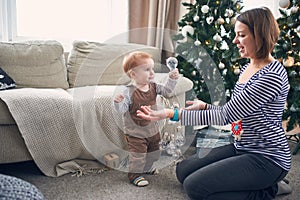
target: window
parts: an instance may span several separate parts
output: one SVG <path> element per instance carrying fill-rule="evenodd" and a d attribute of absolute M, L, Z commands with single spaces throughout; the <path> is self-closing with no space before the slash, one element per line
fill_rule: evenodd
<path fill-rule="evenodd" d="M 104 42 L 116 36 L 117 39 L 113 39 L 113 41 L 124 42 L 128 42 L 126 33 L 128 32 L 128 0 L 67 0 L 0 0 L 0 41 L 18 41 L 32 39 L 54 39 L 60 41 L 64 46 L 66 50 L 70 49 L 73 40 L 86 40 Z M 243 0 L 244 10 L 255 7 L 266 6 L 270 8 L 274 13 L 275 17 L 279 17 L 278 4 L 272 0 Z"/>
<path fill-rule="evenodd" d="M 68 0 L 0 0 L 1 11 L 5 11 L 7 14 L 0 14 L 2 25 L 4 28 L 0 30 L 1 34 L 1 40 L 16 40 L 39 39 L 54 39 L 63 43 L 65 47 L 69 48 L 73 40 L 86 40 L 103 42 L 114 36 L 128 31 L 128 1 L 124 0 L 79 0 L 81 1 Z"/>
<path fill-rule="evenodd" d="M 279 5 L 278 1 L 270 0 L 243 0 L 243 4 L 244 8 L 243 11 L 246 10 L 258 7 L 260 7 L 264 6 L 269 8 L 272 12 L 275 17 L 276 18 L 280 17 L 279 6 Z"/>

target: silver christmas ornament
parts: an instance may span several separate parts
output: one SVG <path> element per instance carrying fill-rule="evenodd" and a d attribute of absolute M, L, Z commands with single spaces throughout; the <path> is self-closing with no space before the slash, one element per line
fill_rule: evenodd
<path fill-rule="evenodd" d="M 217 33 L 213 36 L 213 40 L 215 40 L 217 42 L 223 41 L 222 40 L 221 36 Z"/>
<path fill-rule="evenodd" d="M 300 34 L 300 24 L 296 29 L 297 33 Z"/>
<path fill-rule="evenodd" d="M 280 0 L 279 2 L 279 6 L 282 8 L 288 8 L 290 4 L 290 0 Z"/>
<path fill-rule="evenodd" d="M 178 60 L 174 57 L 169 57 L 166 61 L 167 67 L 168 67 L 170 71 L 172 71 L 176 68 L 178 64 Z"/>

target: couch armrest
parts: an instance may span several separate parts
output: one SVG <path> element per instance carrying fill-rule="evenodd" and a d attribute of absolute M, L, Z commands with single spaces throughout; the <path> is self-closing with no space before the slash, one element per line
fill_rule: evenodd
<path fill-rule="evenodd" d="M 193 87 L 193 82 L 187 78 L 180 75 L 180 76 L 177 83 L 175 88 L 173 92 L 169 95 L 167 96 L 170 98 L 176 96 L 181 95 L 186 92 L 192 89 Z M 159 83 L 163 83 L 167 80 L 168 76 L 168 73 L 155 73 L 155 80 Z"/>

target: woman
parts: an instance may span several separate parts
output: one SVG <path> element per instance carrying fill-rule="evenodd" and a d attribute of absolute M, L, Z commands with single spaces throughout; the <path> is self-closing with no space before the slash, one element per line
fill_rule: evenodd
<path fill-rule="evenodd" d="M 287 74 L 285 68 L 270 55 L 279 36 L 279 30 L 277 22 L 269 9 L 264 7 L 246 11 L 238 16 L 235 26 L 236 35 L 233 41 L 239 49 L 240 57 L 249 58 L 250 62 L 242 67 L 238 81 L 235 86 L 231 99 L 223 106 L 209 105 L 202 101 L 188 101 L 189 107 L 178 110 L 166 109 L 158 111 L 154 111 L 144 105 L 138 112 L 137 116 L 150 120 L 158 120 L 168 118 L 175 120 L 181 120 L 181 125 L 225 125 L 233 123 L 233 131 L 236 135 L 234 144 L 225 145 L 214 149 L 204 157 L 193 156 L 179 163 L 176 170 L 177 178 L 183 185 L 186 192 L 191 199 L 222 200 L 235 200 L 252 199 L 263 200 L 272 199 L 278 194 L 291 192 L 290 187 L 283 180 L 290 168 L 291 162 L 291 157 L 289 148 L 282 125 L 282 115 L 289 89 Z"/>

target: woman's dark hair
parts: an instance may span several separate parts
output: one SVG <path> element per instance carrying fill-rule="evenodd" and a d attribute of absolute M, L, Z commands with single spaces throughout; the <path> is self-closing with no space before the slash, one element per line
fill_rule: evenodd
<path fill-rule="evenodd" d="M 238 21 L 248 26 L 249 29 L 255 40 L 256 46 L 257 47 L 256 54 L 256 58 L 261 59 L 261 58 L 265 58 L 269 56 L 269 53 L 271 53 L 278 39 L 280 31 L 277 22 L 272 13 L 267 7 L 263 7 L 261 8 L 257 8 L 249 10 L 246 11 L 242 13 L 237 17 L 237 21 Z"/>

